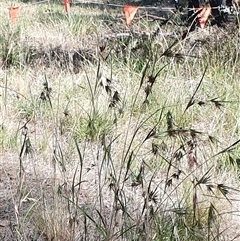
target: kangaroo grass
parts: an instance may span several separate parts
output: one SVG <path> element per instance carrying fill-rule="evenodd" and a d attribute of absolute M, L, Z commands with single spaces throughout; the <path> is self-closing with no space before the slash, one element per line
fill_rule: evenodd
<path fill-rule="evenodd" d="M 238 103 L 239 83 L 238 59 L 239 45 L 237 36 L 209 26 L 210 31 L 186 27 L 179 13 L 174 13 L 163 22 L 159 19 L 140 18 L 127 29 L 123 20 L 118 22 L 119 12 L 108 9 L 100 12 L 95 8 L 72 5 L 70 15 L 65 14 L 61 5 L 55 1 L 41 6 L 21 3 L 22 15 L 16 27 L 5 24 L 0 28 L 1 38 L 0 59 L 3 63 L 0 72 L 0 109 L 2 113 L 0 136 L 2 147 L 0 170 L 0 209 L 5 210 L 0 217 L 0 239 L 8 241 L 2 221 L 10 221 L 11 238 L 18 240 L 107 240 L 170 241 L 191 240 L 196 241 L 237 240 L 240 234 L 232 228 L 239 225 L 237 197 L 239 193 L 239 142 Z M 13 177 L 9 174 L 13 168 L 18 174 Z M 1 176 L 2 164 L 4 172 Z M 5 203 L 11 208 L 6 209 Z"/>

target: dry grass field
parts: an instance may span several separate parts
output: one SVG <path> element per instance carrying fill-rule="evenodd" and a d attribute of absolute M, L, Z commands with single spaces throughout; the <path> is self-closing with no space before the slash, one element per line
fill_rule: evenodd
<path fill-rule="evenodd" d="M 197 27 L 195 31 L 189 33 L 185 12 L 170 11 L 163 14 L 160 7 L 139 9 L 130 27 L 126 27 L 122 8 L 93 4 L 73 3 L 67 15 L 60 1 L 51 1 L 42 3 L 22 1 L 0 1 L 0 128 L 0 240 L 77 241 L 115 240 L 138 241 L 221 241 L 240 240 L 239 224 L 240 220 L 239 176 L 240 172 L 240 112 L 239 29 L 235 21 L 224 24 L 221 28 L 209 23 L 204 29 Z M 8 16 L 8 6 L 20 6 L 16 23 L 12 24 Z"/>

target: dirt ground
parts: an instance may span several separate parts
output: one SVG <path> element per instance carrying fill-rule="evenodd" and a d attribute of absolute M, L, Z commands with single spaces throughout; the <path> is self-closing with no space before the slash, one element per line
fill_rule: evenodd
<path fill-rule="evenodd" d="M 51 163 L 45 163 L 40 160 L 36 163 L 34 163 L 30 160 L 25 163 L 26 168 L 24 174 L 22 185 L 19 176 L 19 159 L 17 155 L 9 153 L 5 153 L 0 155 L 0 236 L 0 240 L 8 241 L 17 240 L 34 240 L 43 241 L 47 238 L 42 234 L 36 231 L 36 227 L 33 220 L 27 216 L 25 221 L 24 217 L 34 202 L 36 202 L 43 192 L 43 191 L 39 189 L 44 189 L 44 193 L 51 193 L 53 183 L 52 182 L 54 174 L 53 168 Z M 229 202 L 223 199 L 222 210 L 218 210 L 224 224 L 221 229 L 224 231 L 224 238 L 220 239 L 225 241 L 234 240 L 240 240 L 239 224 L 240 222 L 240 200 L 238 192 L 234 192 L 231 196 Z M 87 202 L 94 202 L 94 198 L 96 194 L 96 183 L 94 183 L 93 176 L 96 171 L 94 165 L 88 163 L 84 168 L 86 175 L 84 176 L 84 180 L 89 183 L 80 194 L 82 203 Z M 21 231 L 21 224 L 24 230 L 20 237 L 16 231 L 17 230 Z M 105 200 L 105 206 L 109 207 L 111 200 Z M 69 176 L 73 175 L 73 173 L 68 172 Z M 59 179 L 59 184 L 63 181 Z M 21 193 L 19 196 L 19 191 L 21 188 Z M 130 193 L 133 189 L 129 189 Z M 140 193 L 138 197 L 142 197 Z"/>

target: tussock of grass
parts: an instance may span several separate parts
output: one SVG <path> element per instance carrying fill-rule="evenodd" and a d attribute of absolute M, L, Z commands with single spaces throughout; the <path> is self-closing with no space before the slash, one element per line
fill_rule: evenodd
<path fill-rule="evenodd" d="M 232 229 L 238 225 L 239 159 L 239 113 L 238 34 L 229 28 L 225 30 L 213 27 L 189 33 L 185 39 L 181 38 L 186 28 L 177 13 L 169 23 L 142 18 L 134 21 L 130 29 L 126 29 L 123 18 L 115 8 L 102 10 L 91 7 L 72 5 L 70 16 L 64 13 L 61 5 L 54 3 L 35 5 L 19 3 L 21 10 L 17 26 L 12 26 L 2 14 L 0 59 L 2 63 L 0 77 L 0 126 L 1 160 L 0 179 L 1 191 L 0 208 L 8 211 L 0 216 L 0 237 L 5 240 L 202 240 L 238 240 L 239 234 Z M 176 29 L 173 21 L 179 21 L 181 26 Z"/>

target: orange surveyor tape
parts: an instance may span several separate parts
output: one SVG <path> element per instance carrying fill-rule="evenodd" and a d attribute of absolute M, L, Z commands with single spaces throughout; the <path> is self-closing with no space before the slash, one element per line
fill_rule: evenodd
<path fill-rule="evenodd" d="M 201 10 L 198 15 L 198 20 L 201 28 L 204 28 L 211 12 L 211 7 L 205 7 L 201 8 L 196 8 L 197 11 Z"/>
<path fill-rule="evenodd" d="M 126 20 L 126 25 L 129 27 L 139 7 L 137 6 L 124 5 L 123 8 Z"/>
<path fill-rule="evenodd" d="M 19 7 L 8 7 L 9 12 L 9 16 L 13 25 L 15 25 L 17 20 L 17 16 L 19 11 Z"/>
<path fill-rule="evenodd" d="M 66 13 L 67 11 L 67 14 L 70 10 L 70 0 L 64 0 L 64 9 Z"/>

